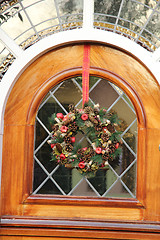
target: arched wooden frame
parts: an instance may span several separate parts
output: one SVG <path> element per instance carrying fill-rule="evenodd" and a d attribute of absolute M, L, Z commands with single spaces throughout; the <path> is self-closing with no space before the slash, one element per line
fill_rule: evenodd
<path fill-rule="evenodd" d="M 32 162 L 29 164 L 30 168 L 29 170 L 27 166 L 27 170 L 28 174 L 24 184 L 28 178 L 30 182 L 28 190 L 28 198 L 23 202 L 28 203 L 45 203 L 45 197 L 37 194 L 32 196 L 33 173 L 32 175 L 33 169 L 33 159 L 32 161 L 33 155 L 33 145 L 34 128 L 30 131 L 28 126 L 35 125 L 35 117 L 37 113 L 40 104 L 42 100 L 49 91 L 49 90 L 62 81 L 75 76 L 82 75 L 82 68 L 71 68 L 73 69 L 68 69 L 62 72 L 58 73 L 43 83 L 37 91 L 33 97 L 30 105 L 28 111 L 26 122 L 27 122 L 26 133 L 26 141 L 28 147 L 31 143 L 30 151 L 27 151 L 26 158 L 26 163 L 29 158 Z M 83 197 L 77 196 L 79 197 L 69 196 L 70 197 L 63 196 L 47 195 L 47 202 L 51 204 L 51 203 L 62 204 L 76 204 L 80 205 L 82 204 L 88 205 L 92 204 L 102 206 L 112 206 L 116 203 L 116 206 L 121 206 L 124 204 L 129 207 L 144 207 L 144 202 L 142 205 L 142 200 L 140 196 L 144 193 L 145 184 L 144 186 L 138 184 L 136 189 L 137 195 L 137 199 L 117 199 L 101 198 L 101 199 L 94 197 Z M 141 103 L 138 95 L 132 87 L 123 79 L 117 75 L 104 69 L 94 67 L 90 67 L 90 74 L 107 80 L 115 84 L 125 92 L 131 99 L 136 111 L 138 125 L 138 129 L 146 127 L 145 116 L 145 112 Z M 138 151 L 137 157 L 139 160 L 137 166 L 138 171 L 142 172 L 141 166 L 145 164 L 145 160 L 141 155 L 141 150 L 145 151 L 145 146 L 142 146 L 142 140 L 140 139 L 142 135 L 138 134 L 138 147 L 137 145 Z M 143 134 L 143 140 L 145 141 L 145 137 Z M 145 175 L 143 177 L 145 180 Z M 81 202 L 79 201 L 81 198 Z"/>
<path fill-rule="evenodd" d="M 2 216 L 10 218 L 13 216 L 20 216 L 26 218 L 30 217 L 60 219 L 58 218 L 87 219 L 95 219 L 121 221 L 140 221 L 144 220 L 151 221 L 160 221 L 160 190 L 158 184 L 156 183 L 160 181 L 159 167 L 160 163 L 159 157 L 160 124 L 157 116 L 159 109 L 160 96 L 159 91 L 159 85 L 146 67 L 140 62 L 126 52 L 110 46 L 91 45 L 90 71 L 90 75 L 98 76 L 114 83 L 120 87 L 130 98 L 136 110 L 138 122 L 138 150 L 137 195 L 137 199 L 107 199 L 64 197 L 55 198 L 54 196 L 32 196 L 32 180 L 33 158 L 34 131 L 35 117 L 39 105 L 46 93 L 56 84 L 73 76 L 82 75 L 83 45 L 74 45 L 55 49 L 43 55 L 28 67 L 18 80 L 12 90 L 7 103 L 6 107 L 4 123 L 3 160 L 2 183 Z M 149 161 L 152 157 L 155 161 Z"/>

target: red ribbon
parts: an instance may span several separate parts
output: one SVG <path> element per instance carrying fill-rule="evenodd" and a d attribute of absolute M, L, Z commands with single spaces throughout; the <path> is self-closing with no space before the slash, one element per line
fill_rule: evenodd
<path fill-rule="evenodd" d="M 83 103 L 83 107 L 85 102 L 86 104 L 89 100 L 89 76 L 90 60 L 90 45 L 84 45 L 84 49 L 83 62 L 82 77 L 82 89 Z"/>

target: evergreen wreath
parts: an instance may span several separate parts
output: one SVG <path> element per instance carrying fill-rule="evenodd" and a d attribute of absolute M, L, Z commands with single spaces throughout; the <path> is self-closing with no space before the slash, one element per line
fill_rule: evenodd
<path fill-rule="evenodd" d="M 113 163 L 118 164 L 119 160 L 119 156 L 121 152 L 120 143 L 120 132 L 115 130 L 115 126 L 118 125 L 118 119 L 117 115 L 111 112 L 107 113 L 107 111 L 105 108 L 99 109 L 99 104 L 92 106 L 85 104 L 83 109 L 76 109 L 72 103 L 69 107 L 69 113 L 65 116 L 61 113 L 53 114 L 49 119 L 52 129 L 52 138 L 48 142 L 52 149 L 52 160 L 57 162 L 58 164 L 63 165 L 68 168 L 75 168 L 83 175 L 87 177 L 93 177 L 98 169 L 108 169 L 108 163 L 112 165 Z M 90 147 L 83 147 L 78 143 L 76 143 L 76 135 L 80 132 L 86 136 L 90 141 Z"/>

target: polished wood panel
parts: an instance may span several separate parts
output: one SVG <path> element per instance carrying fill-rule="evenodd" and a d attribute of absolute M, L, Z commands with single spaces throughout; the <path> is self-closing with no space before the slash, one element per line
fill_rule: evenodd
<path fill-rule="evenodd" d="M 80 237 L 82 239 L 148 239 L 159 239 L 158 231 L 160 231 L 160 226 L 155 224 L 160 221 L 160 188 L 159 184 L 160 180 L 160 153 L 159 149 L 160 139 L 160 88 L 157 81 L 143 64 L 125 51 L 108 46 L 101 46 L 92 44 L 91 49 L 90 61 L 91 65 L 90 74 L 102 77 L 116 84 L 125 91 L 130 98 L 136 110 L 138 121 L 138 148 L 137 191 L 137 199 L 121 201 L 120 199 L 107 201 L 91 200 L 87 197 L 81 201 L 81 198 L 72 200 L 51 197 L 47 199 L 39 196 L 32 196 L 33 147 L 34 135 L 34 125 L 36 112 L 41 101 L 50 88 L 56 84 L 72 76 L 78 75 L 82 73 L 83 45 L 74 45 L 55 49 L 45 54 L 32 63 L 21 75 L 14 86 L 7 102 L 4 121 L 5 126 L 4 130 L 3 149 L 2 178 L 2 193 L 1 200 L 2 210 L 2 227 L 1 231 L 2 239 L 49 239 L 61 239 L 62 237 L 76 239 Z M 12 221 L 6 226 L 3 219 L 16 219 L 20 217 L 26 219 L 29 217 L 39 220 L 52 219 L 62 219 L 66 221 L 75 219 L 74 225 L 77 226 L 76 230 L 71 229 L 72 225 L 62 229 L 55 225 L 50 229 L 44 227 L 40 224 L 38 229 L 36 224 L 28 227 L 27 223 L 23 225 L 23 219 L 15 226 Z M 100 221 L 108 222 L 112 220 L 115 223 L 119 221 L 132 222 L 132 225 L 137 224 L 136 230 L 128 226 L 126 232 L 125 223 L 122 227 L 123 231 L 106 228 L 98 230 L 96 226 L 89 227 L 89 222 Z M 86 228 L 82 230 L 78 230 L 78 224 L 80 220 L 86 222 Z M 142 224 L 153 224 L 153 229 L 148 231 L 143 229 Z"/>

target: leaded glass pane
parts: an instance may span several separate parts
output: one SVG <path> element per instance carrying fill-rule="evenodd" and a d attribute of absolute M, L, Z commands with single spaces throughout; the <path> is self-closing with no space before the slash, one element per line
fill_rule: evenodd
<path fill-rule="evenodd" d="M 106 80 L 91 76 L 90 79 L 90 103 L 94 104 L 99 103 L 102 107 L 106 107 L 110 111 L 117 113 L 120 122 L 116 129 L 121 132 L 122 152 L 116 162 L 111 162 L 107 169 L 99 169 L 94 177 L 88 178 L 81 175 L 76 169 L 59 165 L 54 161 L 50 161 L 51 157 L 51 150 L 49 145 L 47 142 L 51 135 L 51 128 L 48 119 L 53 113 L 61 112 L 65 115 L 69 112 L 68 105 L 73 104 L 81 109 L 82 105 L 82 76 L 77 77 L 66 80 L 57 85 L 48 92 L 41 104 L 37 113 L 35 133 L 34 167 L 34 171 L 33 194 L 47 194 L 71 196 L 111 197 L 136 197 L 136 185 L 137 141 L 137 121 L 134 108 L 128 97 L 120 88 Z M 89 139 L 81 133 L 76 134 L 76 142 L 81 142 L 83 148 L 90 145 Z"/>
<path fill-rule="evenodd" d="M 152 0 L 148 1 L 142 0 L 139 1 L 135 0 L 99 0 L 94 0 L 94 26 L 101 29 L 106 30 L 112 31 L 116 33 L 120 33 L 124 36 L 135 41 L 142 46 L 151 51 L 153 51 L 159 46 L 160 42 L 160 31 L 159 27 L 160 11 L 160 5 L 159 1 Z M 145 30 L 145 35 L 144 33 Z"/>

